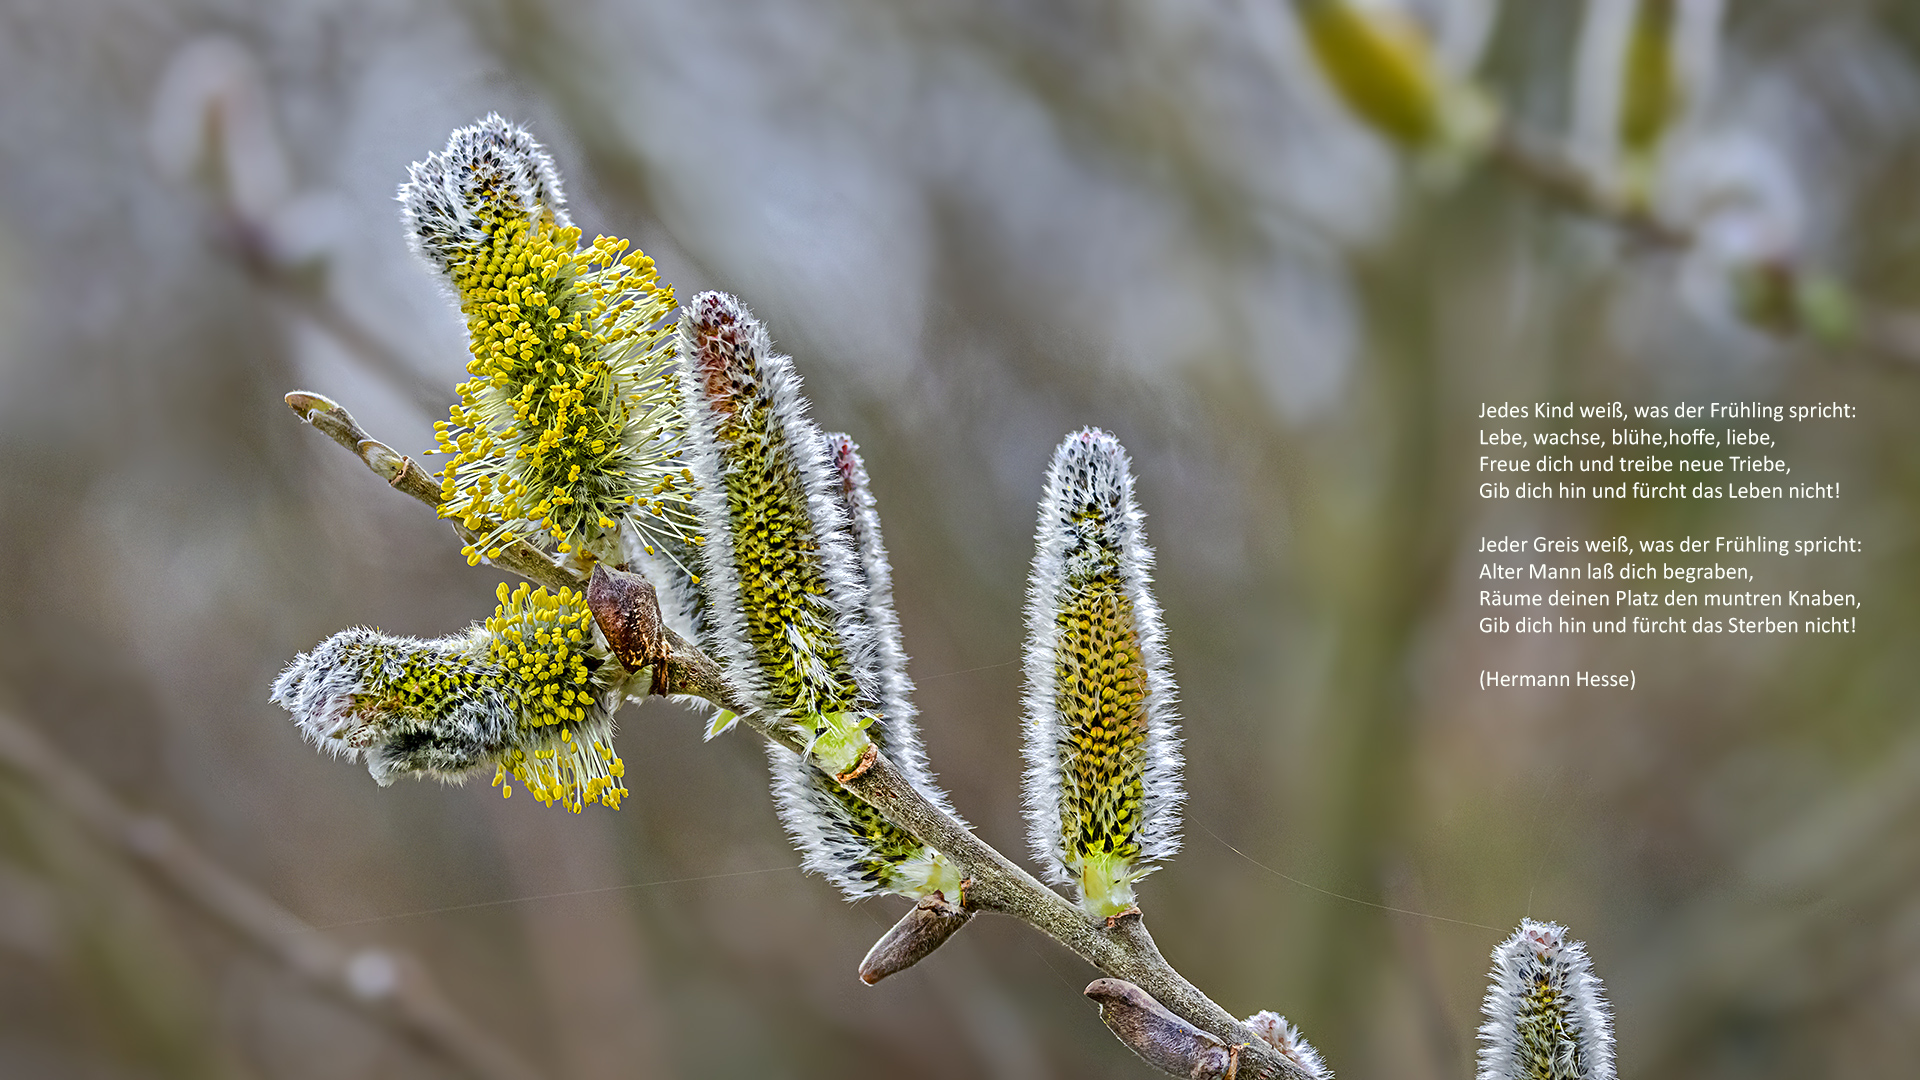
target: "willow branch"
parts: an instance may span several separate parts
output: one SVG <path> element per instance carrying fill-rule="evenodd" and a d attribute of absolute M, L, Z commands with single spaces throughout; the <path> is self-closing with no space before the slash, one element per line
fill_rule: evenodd
<path fill-rule="evenodd" d="M 420 965 L 380 950 L 354 950 L 336 943 L 206 855 L 162 819 L 126 809 L 105 788 L 17 719 L 0 713 L 0 766 L 14 773 L 101 840 L 153 874 L 189 903 L 309 984 L 474 1075 L 489 1080 L 534 1080 L 539 1075 L 447 1001 Z"/>
<path fill-rule="evenodd" d="M 1757 328 L 1783 337 L 1796 336 L 1856 348 L 1869 358 L 1907 369 L 1920 365 L 1920 316 L 1896 310 L 1855 310 L 1862 306 L 1814 269 L 1785 259 L 1735 268 L 1745 284 L 1740 313 Z M 1640 242 L 1662 250 L 1683 251 L 1697 245 L 1700 235 L 1691 225 L 1665 217 L 1643 203 L 1622 197 L 1557 149 L 1506 124 L 1496 131 L 1487 147 L 1487 158 L 1513 179 L 1566 210 L 1611 226 Z"/>
<path fill-rule="evenodd" d="M 1023 870 L 920 794 L 885 756 L 871 750 L 860 768 L 836 779 L 901 828 L 949 858 L 964 876 L 963 908 L 1017 917 L 1072 950 L 1107 976 L 1135 984 L 1176 1015 L 1230 1046 L 1240 1047 L 1235 1074 L 1241 1080 L 1309 1080 L 1299 1068 L 1271 1048 L 1254 1031 L 1191 984 L 1163 958 L 1138 912 L 1107 919 L 1094 919 Z M 789 726 L 767 722 L 741 698 L 716 662 L 662 624 L 638 634 L 665 642 L 664 677 L 656 671 L 651 685 L 667 694 L 697 696 L 735 713 L 763 737 L 805 757 L 807 741 Z M 286 395 L 289 407 L 352 452 L 396 489 L 438 509 L 441 488 L 416 464 L 367 434 L 340 405 L 319 395 L 301 392 Z M 588 589 L 588 580 L 525 543 L 516 540 L 491 562 L 550 588 Z"/>

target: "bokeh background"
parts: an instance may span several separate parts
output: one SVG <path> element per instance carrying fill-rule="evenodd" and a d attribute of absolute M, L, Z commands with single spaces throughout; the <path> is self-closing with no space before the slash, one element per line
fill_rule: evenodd
<path fill-rule="evenodd" d="M 1920 455 L 1911 310 L 1920 309 L 1920 9 L 1888 0 L 1681 2 L 1668 53 L 1680 87 L 1641 175 L 1652 206 L 1692 233 L 1677 246 L 1594 220 L 1549 184 L 1457 145 L 1403 146 L 1348 109 L 1284 0 L 713 0 L 709 2 L 6 0 L 0 7 L 0 970 L 0 1075 L 26 1077 L 1147 1076 L 1079 994 L 1092 969 L 1018 923 L 983 918 L 921 966 L 870 990 L 852 972 L 902 903 L 850 904 L 799 871 L 770 811 L 762 753 L 745 731 L 702 745 L 697 719 L 661 702 L 621 714 L 632 799 L 578 817 L 474 786 L 376 785 L 303 745 L 266 688 L 289 657 L 352 623 L 431 637 L 485 616 L 501 572 L 464 566 L 449 530 L 286 411 L 288 389 L 329 393 L 400 450 L 424 450 L 464 365 L 462 325 L 402 237 L 392 196 L 409 163 L 488 110 L 525 123 L 555 152 L 583 227 L 634 239 L 685 295 L 712 286 L 741 294 L 800 363 L 820 421 L 859 440 L 875 477 L 933 765 L 983 837 L 1018 858 L 1018 657 L 1035 500 L 1052 445 L 1086 423 L 1114 430 L 1133 451 L 1185 710 L 1190 792 L 1186 851 L 1142 888 L 1150 925 L 1172 963 L 1234 1012 L 1284 1011 L 1347 1078 L 1466 1078 L 1488 950 L 1525 914 L 1564 921 L 1587 943 L 1617 1005 L 1621 1072 L 1637 1079 L 1909 1076 L 1920 1053 Z M 1819 639 L 1500 638 L 1474 630 L 1478 537 L 1508 531 L 1574 535 L 1858 535 L 1858 557 L 1754 560 L 1773 587 L 1835 586 L 1864 598 L 1857 635 Z M 1796 476 L 1843 482 L 1837 503 L 1497 504 L 1474 493 L 1481 400 L 1857 402 L 1858 421 L 1782 427 Z M 1623 61 L 1588 4 L 1408 0 L 1393 7 L 1443 74 L 1473 77 L 1513 122 L 1602 178 L 1618 176 Z M 1635 669 L 1637 691 L 1478 691 L 1479 669 Z M 399 998 L 444 1005 L 437 1028 Z"/>

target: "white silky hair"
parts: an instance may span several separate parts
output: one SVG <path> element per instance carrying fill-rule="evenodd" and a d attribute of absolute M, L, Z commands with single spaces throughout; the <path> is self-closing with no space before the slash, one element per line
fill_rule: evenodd
<path fill-rule="evenodd" d="M 485 656 L 485 631 L 476 627 L 462 634 L 429 640 L 393 636 L 362 626 L 339 632 L 309 651 L 296 656 L 273 684 L 269 700 L 288 709 L 303 737 L 317 748 L 354 762 L 365 758 L 371 776 L 384 787 L 406 773 L 424 773 L 458 783 L 467 771 L 485 763 L 514 737 L 518 723 L 513 707 Z M 453 708 L 431 718 L 367 714 L 359 697 L 403 677 L 408 660 L 432 653 L 435 661 L 473 676 L 457 696 Z M 402 741 L 417 743 L 422 736 L 431 736 L 428 744 L 403 751 L 397 748 Z"/>
<path fill-rule="evenodd" d="M 1333 1080 L 1333 1074 L 1318 1052 L 1304 1037 L 1296 1026 L 1288 1022 L 1285 1016 L 1264 1010 L 1248 1018 L 1246 1022 L 1261 1038 L 1294 1063 L 1313 1080 Z"/>
<path fill-rule="evenodd" d="M 549 212 L 561 228 L 570 225 L 559 175 L 551 157 L 525 128 L 509 122 L 494 112 L 474 124 L 453 131 L 445 149 L 409 166 L 408 178 L 396 195 L 411 250 L 445 273 L 450 273 L 456 256 L 479 245 L 485 239 L 473 205 L 482 188 L 498 187 L 512 206 L 534 218 Z"/>
<path fill-rule="evenodd" d="M 876 499 L 871 491 L 871 482 L 855 441 L 843 433 L 830 433 L 825 436 L 830 461 L 837 475 L 865 593 L 864 620 L 873 638 L 872 654 L 880 716 L 868 733 L 909 782 L 941 810 L 965 824 L 934 780 L 918 727 L 908 662 L 893 598 L 890 562 L 882 537 Z"/>
<path fill-rule="evenodd" d="M 875 642 L 872 652 L 880 718 L 867 730 L 874 743 L 896 766 L 909 783 L 943 811 L 961 821 L 945 792 L 935 785 L 918 732 L 898 620 L 892 604 L 891 575 L 868 475 L 853 440 L 840 432 L 823 436 L 865 592 L 863 619 Z M 778 816 L 803 857 L 804 867 L 826 877 L 853 899 L 888 890 L 859 871 L 860 864 L 876 857 L 864 833 L 823 774 L 792 752 L 770 744 L 769 759 Z M 928 862 L 917 874 L 912 866 L 896 867 L 896 890 L 918 897 L 913 884 L 923 884 L 932 873 L 934 853 L 924 847 L 917 859 Z"/>
<path fill-rule="evenodd" d="M 826 786 L 836 783 L 792 751 L 774 742 L 766 743 L 771 777 L 771 787 L 778 817 L 803 860 L 802 868 L 827 878 L 851 900 L 886 892 L 880 882 L 867 879 L 858 869 L 860 863 L 874 856 L 869 845 L 862 841 L 859 825 L 841 802 Z"/>

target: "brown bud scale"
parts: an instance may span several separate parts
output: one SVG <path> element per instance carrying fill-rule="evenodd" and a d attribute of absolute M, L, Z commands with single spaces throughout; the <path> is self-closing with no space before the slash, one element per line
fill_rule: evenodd
<path fill-rule="evenodd" d="M 864 983 L 871 985 L 918 962 L 942 944 L 970 920 L 971 913 L 947 901 L 943 893 L 936 890 L 924 898 L 873 946 L 859 966 L 859 976 Z"/>
<path fill-rule="evenodd" d="M 595 566 L 587 588 L 587 604 L 616 659 L 631 672 L 651 667 L 653 676 L 650 694 L 664 694 L 667 690 L 667 665 L 669 646 L 654 587 L 641 576 L 600 564 Z"/>

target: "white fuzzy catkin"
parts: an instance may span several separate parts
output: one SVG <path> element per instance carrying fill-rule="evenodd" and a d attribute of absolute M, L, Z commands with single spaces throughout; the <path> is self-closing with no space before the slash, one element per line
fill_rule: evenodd
<path fill-rule="evenodd" d="M 1080 885 L 1083 905 L 1098 914 L 1113 914 L 1131 904 L 1131 883 L 1178 850 L 1183 791 L 1174 684 L 1168 669 L 1160 612 L 1149 587 L 1153 556 L 1145 541 L 1127 455 L 1116 438 L 1090 427 L 1068 436 L 1055 453 L 1041 500 L 1027 605 L 1024 798 L 1031 844 L 1049 882 Z M 1134 715 L 1113 715 L 1116 701 Z"/>
<path fill-rule="evenodd" d="M 607 676 L 618 669 L 602 651 L 583 595 L 563 588 L 559 594 L 501 584 L 494 616 L 464 633 L 430 640 L 394 636 L 361 627 L 340 632 L 293 660 L 273 685 L 270 699 L 288 709 L 304 736 L 318 747 L 351 760 L 366 759 L 370 774 L 383 786 L 406 774 L 458 782 L 477 767 L 492 764 L 504 797 L 517 779 L 537 799 L 578 812 L 592 802 L 615 808 L 625 795 L 624 764 L 614 751 Z"/>
<path fill-rule="evenodd" d="M 868 733 L 908 781 L 939 808 L 958 819 L 945 792 L 934 783 L 916 721 L 918 713 L 912 700 L 913 686 L 907 670 L 907 657 L 893 600 L 890 563 L 881 533 L 877 502 L 870 489 L 870 479 L 856 443 L 845 433 L 828 433 L 825 438 L 830 462 L 836 475 L 865 594 L 864 621 L 873 638 L 872 659 L 880 716 Z"/>
<path fill-rule="evenodd" d="M 773 352 L 764 329 L 736 298 L 712 292 L 695 297 L 684 312 L 679 330 L 690 466 L 699 488 L 693 502 L 703 536 L 702 575 L 708 641 L 751 707 L 811 739 L 817 764 L 834 772 L 850 768 L 871 740 L 887 750 L 887 739 L 905 733 L 919 763 L 902 670 L 893 687 L 901 696 L 890 703 L 883 691 L 866 571 L 855 551 L 844 475 L 836 468 L 826 439 L 809 418 L 791 360 Z M 768 748 L 776 807 L 807 868 L 829 878 L 852 898 L 886 890 L 918 897 L 936 890 L 957 890 L 958 876 L 945 859 L 894 825 L 801 756 L 777 744 Z M 886 728 L 886 709 L 899 708 L 900 727 Z M 897 629 L 888 601 L 884 620 Z"/>
<path fill-rule="evenodd" d="M 533 218 L 550 215 L 557 227 L 569 226 L 560 178 L 551 158 L 528 131 L 492 112 L 476 123 L 453 131 L 444 151 L 409 165 L 409 177 L 397 193 L 409 242 L 413 250 L 445 273 L 451 272 L 453 262 L 485 241 L 480 210 L 501 199 Z"/>
<path fill-rule="evenodd" d="M 678 408 L 668 315 L 674 307 L 673 289 L 660 283 L 653 261 L 621 239 L 600 236 L 583 248 L 579 230 L 568 225 L 554 164 L 527 131 L 492 116 L 454 133 L 446 149 L 414 164 L 399 196 L 411 244 L 441 275 L 466 320 L 471 360 L 446 420 L 435 423 L 435 452 L 453 455 L 443 466 L 440 516 L 458 520 L 476 535 L 463 551 L 471 563 L 498 556 L 515 539 L 553 547 L 576 561 L 623 563 L 629 526 L 649 546 L 690 536 L 678 450 Z"/>
<path fill-rule="evenodd" d="M 957 902 L 961 877 L 950 861 L 890 822 L 854 794 L 783 746 L 769 742 L 767 747 L 774 799 L 779 818 L 803 859 L 803 868 L 826 877 L 850 899 L 888 892 L 918 899 L 936 891 Z"/>
<path fill-rule="evenodd" d="M 1299 1068 L 1312 1080 L 1332 1080 L 1333 1074 L 1319 1054 L 1301 1034 L 1297 1027 L 1289 1023 L 1283 1015 L 1263 1010 L 1248 1018 L 1246 1022 L 1262 1039 Z"/>
<path fill-rule="evenodd" d="M 796 755 L 778 746 L 768 747 L 776 806 L 808 869 L 828 877 L 852 898 L 885 890 L 917 898 L 939 889 L 956 901 L 957 876 L 947 860 L 896 829 L 884 825 L 873 811 Z M 867 733 L 910 783 L 938 807 L 959 820 L 945 793 L 934 784 L 919 737 L 897 617 L 892 606 L 891 575 L 868 477 L 856 445 L 843 433 L 824 436 L 865 594 L 863 618 L 874 638 L 872 683 L 879 689 L 878 717 Z"/>
<path fill-rule="evenodd" d="M 1481 1008 L 1486 1021 L 1480 1026 L 1477 1080 L 1615 1080 L 1611 1014 L 1600 979 L 1592 972 L 1583 944 L 1568 938 L 1566 929 L 1558 924 L 1526 919 L 1513 935 L 1493 950 L 1489 987 Z"/>
<path fill-rule="evenodd" d="M 489 660 L 484 631 L 476 627 L 465 633 L 431 640 L 398 637 L 361 626 L 337 633 L 308 652 L 297 656 L 272 685 L 270 700 L 288 709 L 302 735 L 317 748 L 355 761 L 365 758 L 371 776 L 384 787 L 401 775 L 420 774 L 456 781 L 500 752 L 512 738 L 519 722 L 508 689 Z"/>
<path fill-rule="evenodd" d="M 866 598 L 824 439 L 810 418 L 791 359 L 773 352 L 765 330 L 736 298 L 707 291 L 685 305 L 678 333 L 689 464 L 699 490 L 692 501 L 703 537 L 701 572 L 709 642 L 749 706 L 814 740 L 850 722 L 831 718 L 869 711 L 879 699 L 872 664 L 873 637 L 864 623 Z"/>

